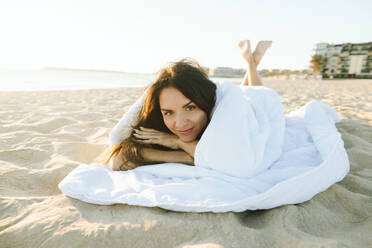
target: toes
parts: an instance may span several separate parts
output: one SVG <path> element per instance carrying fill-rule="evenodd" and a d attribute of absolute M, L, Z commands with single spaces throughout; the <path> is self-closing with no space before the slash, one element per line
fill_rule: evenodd
<path fill-rule="evenodd" d="M 268 48 L 271 46 L 272 42 L 273 41 L 259 41 L 253 53 L 254 60 L 255 60 L 257 66 L 260 62 L 260 61 Z"/>
<path fill-rule="evenodd" d="M 272 42 L 273 41 L 259 41 L 255 49 L 254 53 L 258 54 L 262 54 L 271 46 Z"/>
<path fill-rule="evenodd" d="M 238 43 L 238 47 L 241 49 L 243 49 L 244 45 L 244 40 L 243 40 L 239 42 Z"/>
<path fill-rule="evenodd" d="M 238 43 L 239 48 L 243 50 L 243 51 L 250 50 L 250 41 L 248 40 L 243 40 Z"/>

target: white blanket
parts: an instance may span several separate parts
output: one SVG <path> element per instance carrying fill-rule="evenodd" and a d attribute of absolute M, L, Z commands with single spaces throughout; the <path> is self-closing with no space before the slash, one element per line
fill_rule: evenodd
<path fill-rule="evenodd" d="M 217 85 L 217 101 L 212 113 L 212 119 L 201 138 L 195 150 L 195 166 L 173 163 L 165 163 L 138 167 L 129 171 L 112 171 L 109 167 L 99 164 L 82 164 L 69 173 L 58 185 L 61 191 L 68 196 L 91 203 L 106 205 L 119 203 L 151 207 L 155 206 L 175 211 L 198 212 L 225 212 L 230 211 L 239 212 L 247 210 L 267 209 L 286 204 L 295 204 L 309 200 L 316 194 L 325 190 L 333 184 L 343 179 L 349 170 L 349 161 L 340 135 L 334 124 L 339 121 L 338 113 L 326 104 L 313 100 L 285 117 L 279 95 L 272 89 L 262 86 L 256 87 L 238 86 L 225 82 Z M 136 116 L 143 103 L 143 95 L 128 111 L 110 133 L 110 144 L 113 145 L 129 135 L 130 125 L 136 123 Z"/>

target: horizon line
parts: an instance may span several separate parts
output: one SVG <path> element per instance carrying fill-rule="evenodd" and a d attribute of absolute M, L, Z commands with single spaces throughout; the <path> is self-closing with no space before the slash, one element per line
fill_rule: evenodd
<path fill-rule="evenodd" d="M 126 74 L 151 74 L 153 75 L 158 73 L 156 72 L 130 72 L 117 70 L 103 69 L 93 69 L 83 68 L 63 67 L 58 67 L 46 66 L 44 67 L 23 67 L 15 68 L 17 67 L 10 68 L 4 67 L 0 67 L 0 70 L 43 70 L 47 71 L 47 70 L 68 71 L 76 71 L 95 72 L 111 73 Z M 257 69 L 257 71 L 270 70 L 287 70 L 291 71 L 306 70 L 312 70 L 308 68 L 304 69 L 304 68 L 300 69 L 276 68 L 272 68 L 270 69 Z M 207 67 L 208 69 L 213 68 L 228 68 L 240 70 L 243 69 L 243 70 L 246 68 L 238 68 L 226 66 L 217 66 L 215 67 Z"/>

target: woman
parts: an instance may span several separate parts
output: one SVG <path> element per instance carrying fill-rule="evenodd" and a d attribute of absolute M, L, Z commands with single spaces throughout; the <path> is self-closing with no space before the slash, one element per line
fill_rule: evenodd
<path fill-rule="evenodd" d="M 145 100 L 138 117 L 138 123 L 133 128 L 129 137 L 114 145 L 103 164 L 110 164 L 113 170 L 128 170 L 143 165 L 168 162 L 181 163 L 192 165 L 196 146 L 211 118 L 216 99 L 216 85 L 208 77 L 203 68 L 193 61 L 181 60 L 161 70 L 156 80 L 147 90 Z M 272 41 L 260 41 L 252 54 L 249 40 L 245 40 L 238 43 L 243 57 L 248 62 L 248 69 L 241 85 L 248 86 L 260 86 L 262 83 L 257 73 L 256 68 L 265 52 L 271 45 Z"/>

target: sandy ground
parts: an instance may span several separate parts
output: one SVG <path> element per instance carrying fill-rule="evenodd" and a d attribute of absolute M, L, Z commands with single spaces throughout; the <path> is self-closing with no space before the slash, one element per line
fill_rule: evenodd
<path fill-rule="evenodd" d="M 0 92 L 0 247 L 203 247 L 372 247 L 372 80 L 295 81 L 275 80 L 264 84 L 275 89 L 280 94 L 287 113 L 312 100 L 319 100 L 329 104 L 340 113 L 342 121 L 336 125 L 342 136 L 351 164 L 351 171 L 343 180 L 306 202 L 300 204 L 283 206 L 270 210 L 220 213 L 186 213 L 169 211 L 164 209 L 123 205 L 102 206 L 87 203 L 67 197 L 60 192 L 57 185 L 67 174 L 81 163 L 92 163 L 106 147 L 109 132 L 123 114 L 141 93 L 141 89 L 132 88 L 68 91 L 30 92 Z"/>

